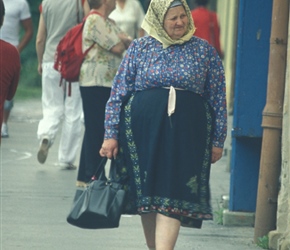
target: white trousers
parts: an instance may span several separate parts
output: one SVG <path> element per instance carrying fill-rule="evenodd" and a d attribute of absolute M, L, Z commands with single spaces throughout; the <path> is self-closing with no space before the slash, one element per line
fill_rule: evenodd
<path fill-rule="evenodd" d="M 60 125 L 62 121 L 62 128 L 58 154 L 59 163 L 74 163 L 80 145 L 82 126 L 81 120 L 82 110 L 82 104 L 79 86 L 78 82 L 71 83 L 71 96 L 68 96 L 68 88 L 69 84 L 64 81 L 60 87 L 60 75 L 57 71 L 53 69 L 53 63 L 43 63 L 42 82 L 42 104 L 43 118 L 40 120 L 37 133 L 38 139 L 48 138 L 52 145 L 54 141 Z"/>

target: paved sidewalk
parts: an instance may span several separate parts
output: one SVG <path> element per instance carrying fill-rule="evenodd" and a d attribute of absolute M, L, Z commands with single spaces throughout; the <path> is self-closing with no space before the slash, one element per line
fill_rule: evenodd
<path fill-rule="evenodd" d="M 91 230 L 85 230 L 73 227 L 66 222 L 66 216 L 70 208 L 75 190 L 75 183 L 77 171 L 61 170 L 56 165 L 59 136 L 49 151 L 47 162 L 42 165 L 38 163 L 36 157 L 39 143 L 36 137 L 38 122 L 42 117 L 40 100 L 32 100 L 19 102 L 16 99 L 9 123 L 10 138 L 2 140 L 0 155 L 1 186 L 0 201 L 1 222 L 0 227 L 0 250 L 53 250 L 73 250 L 84 249 L 121 250 L 125 249 L 138 250 L 146 249 L 139 216 L 123 216 L 119 229 Z M 226 227 L 211 221 L 205 221 L 202 230 L 182 228 L 175 250 L 248 250 L 261 249 L 253 244 L 254 228 L 250 227 Z M 224 156 L 220 161 L 212 166 L 211 179 L 212 204 L 215 212 L 219 212 L 219 203 L 223 195 L 228 195 L 230 174 L 227 170 L 228 156 Z M 226 148 L 230 149 L 230 138 L 227 139 Z"/>

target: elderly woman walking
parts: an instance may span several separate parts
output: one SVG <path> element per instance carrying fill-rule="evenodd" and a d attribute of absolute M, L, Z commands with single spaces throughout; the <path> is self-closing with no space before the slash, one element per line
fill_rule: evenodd
<path fill-rule="evenodd" d="M 125 213 L 140 215 L 148 248 L 160 250 L 173 250 L 178 237 L 180 226 L 200 228 L 203 220 L 209 220 L 213 218 L 210 202 L 209 178 L 211 165 L 221 158 L 227 129 L 227 117 L 225 83 L 224 71 L 221 60 L 216 50 L 204 40 L 193 36 L 195 29 L 189 8 L 184 0 L 152 0 L 143 22 L 142 27 L 149 35 L 132 42 L 119 68 L 114 80 L 110 97 L 106 105 L 105 124 L 105 138 L 100 152 L 101 156 L 110 158 L 115 156 L 121 165 L 119 171 L 120 180 L 128 191 L 128 199 Z"/>

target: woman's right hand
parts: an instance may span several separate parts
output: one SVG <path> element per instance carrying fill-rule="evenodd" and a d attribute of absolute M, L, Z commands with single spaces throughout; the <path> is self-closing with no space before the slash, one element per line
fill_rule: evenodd
<path fill-rule="evenodd" d="M 105 139 L 103 142 L 102 146 L 99 152 L 102 157 L 106 157 L 110 159 L 114 157 L 115 158 L 116 158 L 118 151 L 118 141 L 114 139 Z"/>

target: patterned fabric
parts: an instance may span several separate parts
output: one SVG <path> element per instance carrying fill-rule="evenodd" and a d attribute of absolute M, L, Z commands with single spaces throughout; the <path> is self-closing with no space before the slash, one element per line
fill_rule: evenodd
<path fill-rule="evenodd" d="M 169 7 L 174 0 L 152 0 L 148 9 L 141 27 L 150 35 L 162 43 L 164 48 L 166 48 L 173 44 L 182 44 L 190 39 L 194 33 L 195 29 L 193 21 L 190 10 L 185 0 L 180 0 L 183 4 L 189 21 L 187 33 L 181 38 L 177 40 L 171 39 L 166 32 L 163 27 L 164 18 Z"/>
<path fill-rule="evenodd" d="M 132 214 L 139 214 L 151 212 L 157 212 L 180 220 L 182 224 L 191 227 L 199 227 L 195 220 L 205 220 L 212 219 L 212 213 L 210 203 L 209 178 L 212 141 L 212 114 L 210 106 L 201 96 L 189 91 L 177 90 L 177 98 L 176 113 L 169 117 L 166 114 L 168 89 L 157 88 L 135 93 L 124 106 L 121 116 L 120 127 L 120 137 L 119 144 L 122 151 L 119 156 L 120 165 L 119 172 L 120 181 L 127 190 L 128 199 L 126 205 L 125 213 Z M 186 117 L 186 122 L 180 122 Z"/>
<path fill-rule="evenodd" d="M 111 87 L 113 79 L 120 64 L 122 57 L 110 52 L 110 49 L 121 41 L 117 35 L 122 31 L 109 19 L 105 19 L 101 16 L 97 14 L 91 14 L 86 20 L 83 32 L 83 52 L 93 44 L 91 43 L 96 43 L 93 47 L 89 52 L 86 57 L 82 65 L 80 75 L 80 86 L 90 86 Z"/>
<path fill-rule="evenodd" d="M 219 147 L 223 147 L 227 131 L 227 114 L 225 92 L 225 79 L 223 65 L 215 49 L 205 41 L 193 36 L 188 42 L 181 45 L 173 45 L 164 50 L 162 44 L 152 37 L 144 37 L 133 41 L 128 50 L 126 55 L 121 64 L 113 83 L 111 96 L 106 107 L 105 128 L 105 139 L 112 138 L 118 139 L 118 128 L 120 112 L 122 103 L 128 99 L 132 93 L 152 88 L 173 87 L 191 91 L 203 96 L 213 109 L 215 114 L 214 131 L 213 145 Z"/>

